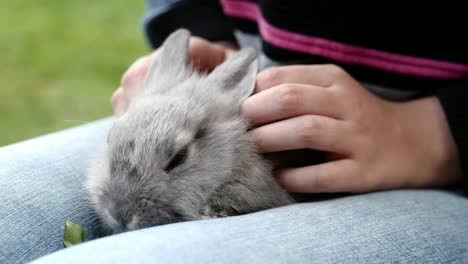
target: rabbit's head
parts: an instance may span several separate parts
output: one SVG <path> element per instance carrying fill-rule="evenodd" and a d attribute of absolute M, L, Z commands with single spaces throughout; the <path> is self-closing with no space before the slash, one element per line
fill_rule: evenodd
<path fill-rule="evenodd" d="M 88 187 L 96 210 L 107 225 L 116 230 L 134 229 L 149 226 L 204 218 L 229 213 L 225 207 L 228 203 L 231 211 L 243 211 L 232 202 L 222 199 L 241 200 L 247 194 L 230 190 L 247 174 L 255 180 L 252 186 L 241 185 L 246 188 L 253 188 L 257 185 L 263 190 L 253 190 L 258 193 L 253 195 L 261 196 L 260 192 L 270 192 L 273 184 L 269 179 L 263 180 L 264 174 L 269 176 L 270 168 L 254 151 L 250 144 L 246 132 L 249 126 L 240 115 L 240 105 L 253 91 L 257 69 L 254 50 L 242 50 L 208 74 L 199 73 L 191 69 L 188 63 L 188 42 L 190 35 L 188 31 L 178 30 L 165 41 L 154 63 L 150 68 L 146 77 L 144 91 L 129 107 L 126 113 L 117 120 L 108 135 L 108 144 L 100 175 L 91 175 L 88 180 Z"/>

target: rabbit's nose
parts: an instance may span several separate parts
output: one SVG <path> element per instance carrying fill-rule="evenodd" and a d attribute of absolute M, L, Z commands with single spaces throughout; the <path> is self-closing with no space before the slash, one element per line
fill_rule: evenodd
<path fill-rule="evenodd" d="M 108 210 L 112 225 L 111 224 L 112 229 L 116 230 L 120 230 L 120 232 L 138 229 L 139 216 L 132 214 L 131 215 L 127 212 L 119 212 L 115 210 Z"/>
<path fill-rule="evenodd" d="M 124 227 L 123 226 L 119 220 L 121 220 L 120 219 L 114 210 L 107 209 L 105 212 L 107 223 L 111 229 L 116 230 L 120 230 Z"/>
<path fill-rule="evenodd" d="M 135 215 L 134 214 L 129 222 L 124 224 L 125 228 L 129 230 L 134 230 L 138 228 L 138 223 L 139 219 L 138 216 Z"/>

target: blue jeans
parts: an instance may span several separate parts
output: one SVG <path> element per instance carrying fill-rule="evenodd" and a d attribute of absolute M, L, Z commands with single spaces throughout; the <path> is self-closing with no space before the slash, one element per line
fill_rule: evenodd
<path fill-rule="evenodd" d="M 0 213 L 0 263 L 26 262 L 36 259 L 37 263 L 137 262 L 142 263 L 259 263 L 387 263 L 391 262 L 412 263 L 468 263 L 468 200 L 454 190 L 404 190 L 355 195 L 293 205 L 236 217 L 180 223 L 150 228 L 97 239 L 63 250 L 63 226 L 68 218 L 86 227 L 88 240 L 101 236 L 100 230 L 82 194 L 81 184 L 86 173 L 85 169 L 96 148 L 105 138 L 106 132 L 112 120 L 104 120 L 6 147 L 0 148 L 0 191 L 2 202 Z"/>

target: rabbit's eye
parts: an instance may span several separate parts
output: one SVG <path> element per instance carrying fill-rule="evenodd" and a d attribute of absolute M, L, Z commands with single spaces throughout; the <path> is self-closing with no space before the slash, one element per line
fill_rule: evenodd
<path fill-rule="evenodd" d="M 201 128 L 203 129 L 199 129 L 195 136 L 196 141 L 197 140 L 200 139 L 205 136 L 206 132 L 206 128 Z"/>
<path fill-rule="evenodd" d="M 165 170 L 168 171 L 172 170 L 173 169 L 181 164 L 186 160 L 188 153 L 188 146 L 182 148 L 172 159 L 166 167 Z"/>

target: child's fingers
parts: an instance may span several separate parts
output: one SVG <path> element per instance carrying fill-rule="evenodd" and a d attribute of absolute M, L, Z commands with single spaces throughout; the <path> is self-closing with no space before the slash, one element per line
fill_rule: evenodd
<path fill-rule="evenodd" d="M 199 70 L 204 71 L 211 71 L 220 64 L 225 61 L 227 55 L 229 50 L 221 46 L 198 37 L 191 37 L 189 45 L 189 50 L 190 60 L 192 64 Z"/>
<path fill-rule="evenodd" d="M 302 115 L 320 115 L 338 119 L 342 117 L 340 103 L 330 91 L 325 88 L 312 85 L 286 83 L 253 95 L 245 100 L 242 106 L 241 110 L 244 116 L 253 124 L 258 125 L 272 122 Z"/>
<path fill-rule="evenodd" d="M 287 190 L 293 192 L 311 193 L 332 192 L 354 192 L 360 190 L 361 183 L 357 180 L 360 177 L 356 177 L 357 171 L 356 161 L 349 159 L 343 159 L 316 165 L 300 168 L 288 169 L 281 171 L 278 175 L 278 182 Z"/>
<path fill-rule="evenodd" d="M 123 89 L 120 86 L 113 94 L 111 100 L 112 106 L 115 113 L 118 116 L 122 115 L 126 110 L 127 106 L 127 103 L 126 98 L 125 98 Z"/>
<path fill-rule="evenodd" d="M 257 147 L 259 152 L 263 153 L 274 152 L 297 149 L 311 149 L 346 154 L 353 150 L 352 143 L 348 136 L 350 134 L 348 126 L 342 121 L 322 116 L 304 115 L 305 116 L 296 117 L 262 126 L 255 129 L 252 133 L 252 138 L 254 143 Z"/>
<path fill-rule="evenodd" d="M 259 73 L 257 77 L 256 85 L 254 93 L 257 93 L 281 84 L 288 83 L 293 83 L 308 84 L 323 87 L 328 87 L 330 86 L 339 79 L 343 72 L 338 66 L 332 65 L 324 65 L 319 64 L 315 65 L 295 65 L 269 68 Z"/>

